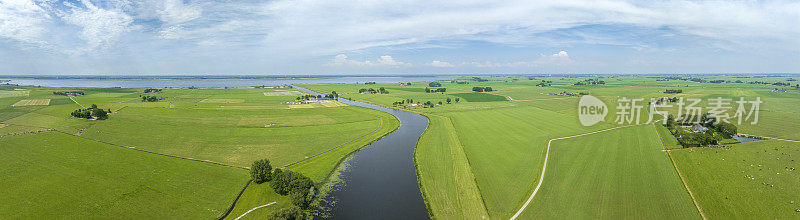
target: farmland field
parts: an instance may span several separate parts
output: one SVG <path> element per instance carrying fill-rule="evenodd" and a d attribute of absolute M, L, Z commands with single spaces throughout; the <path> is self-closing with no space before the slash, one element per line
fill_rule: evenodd
<path fill-rule="evenodd" d="M 21 100 L 14 104 L 12 106 L 16 107 L 21 106 L 44 105 L 49 105 L 50 101 L 50 99 L 36 99 L 32 100 Z"/>
<path fill-rule="evenodd" d="M 264 96 L 276 90 L 244 88 L 218 89 L 189 89 L 171 88 L 155 93 L 144 94 L 141 89 L 72 89 L 68 91 L 83 91 L 86 95 L 69 98 L 52 94 L 57 88 L 30 89 L 30 96 L 9 96 L 0 98 L 0 113 L 0 142 L 2 159 L 14 162 L 3 170 L 10 181 L 2 181 L 5 192 L 6 198 L 23 202 L 29 208 L 11 216 L 20 218 L 41 217 L 68 218 L 118 216 L 149 218 L 180 218 L 205 219 L 222 217 L 249 178 L 247 171 L 238 167 L 246 167 L 258 159 L 268 158 L 276 168 L 300 162 L 289 168 L 307 175 L 319 184 L 324 182 L 343 158 L 399 126 L 397 119 L 386 113 L 339 103 L 308 104 L 312 108 L 290 108 L 285 102 L 294 100 L 299 91 L 276 91 L 283 96 Z M 241 197 L 230 217 L 267 202 L 276 201 L 282 204 L 258 211 L 263 215 L 271 210 L 289 205 L 287 197 L 275 194 L 267 184 L 252 184 Z M 87 120 L 70 117 L 71 111 L 93 104 L 111 112 L 108 120 Z M 143 95 L 166 98 L 159 102 L 140 102 Z M 136 151 L 141 150 L 189 159 L 180 159 Z M 31 177 L 46 175 L 56 173 L 43 182 Z M 36 100 L 52 100 L 49 106 L 37 105 L 45 102 Z M 1 210 L 11 210 L 17 207 L 6 204 Z M 22 169 L 28 163 L 43 163 Z M 201 161 L 230 165 L 222 166 Z"/>
<path fill-rule="evenodd" d="M 729 119 L 738 126 L 737 133 L 783 139 L 743 143 L 727 138 L 718 140 L 723 147 L 684 148 L 657 115 L 648 123 L 648 110 L 637 116 L 641 124 L 552 142 L 542 186 L 517 219 L 582 218 L 616 219 L 623 218 L 671 218 L 675 219 L 722 218 L 795 218 L 800 204 L 797 172 L 800 146 L 790 140 L 800 140 L 800 90 L 775 91 L 774 86 L 739 83 L 690 83 L 680 80 L 661 81 L 641 76 L 616 76 L 604 78 L 606 85 L 573 85 L 579 81 L 598 77 L 484 77 L 479 81 L 469 77 L 440 82 L 447 92 L 427 93 L 428 82 L 360 84 L 310 84 L 301 86 L 326 94 L 336 91 L 341 97 L 422 114 L 429 119 L 428 128 L 419 139 L 414 155 L 418 183 L 430 216 L 435 219 L 507 219 L 518 213 L 540 182 L 548 140 L 618 127 L 622 97 L 640 98 L 643 106 L 653 98 L 699 98 L 704 102 L 717 97 L 730 99 L 733 111 L 739 98 L 763 101 L 756 124 L 751 116 L 739 125 L 737 116 Z M 11 198 L 31 204 L 26 211 L 42 212 L 45 217 L 83 218 L 78 212 L 92 212 L 90 216 L 111 215 L 154 218 L 169 216 L 192 218 L 220 218 L 249 179 L 246 169 L 256 159 L 269 158 L 273 167 L 301 172 L 319 186 L 327 184 L 339 163 L 362 147 L 395 130 L 401 123 L 390 114 L 332 101 L 312 104 L 293 104 L 303 92 L 290 88 L 165 88 L 160 92 L 144 94 L 142 89 L 110 88 L 25 88 L 25 95 L 0 96 L 0 156 L 20 173 L 5 169 L 12 181 L 3 181 L 3 188 L 22 188 L 5 192 Z M 256 207 L 273 202 L 277 203 L 250 213 L 243 219 L 255 219 L 292 205 L 289 197 L 276 194 L 268 184 L 251 183 L 226 218 L 233 219 Z M 588 127 L 581 125 L 578 112 L 579 92 L 592 95 L 605 103 L 608 111 L 603 121 Z M 108 120 L 89 120 L 70 117 L 69 112 L 94 104 L 110 113 Z M 43 204 L 24 195 L 37 193 L 57 197 L 85 199 L 53 199 L 53 204 Z M 27 180 L 51 171 L 60 173 L 53 184 Z M 77 176 L 95 187 L 83 190 L 74 188 L 80 184 L 65 176 Z M 188 187 L 195 184 L 208 193 L 184 196 Z M 86 95 L 69 98 L 52 92 L 80 90 Z M 18 168 L 24 164 L 44 161 L 57 165 L 53 168 L 44 165 Z M 144 95 L 165 98 L 156 102 L 141 102 Z M 387 94 L 358 93 L 370 89 L 384 88 Z M 658 110 L 677 115 L 676 101 L 668 103 L 674 107 Z M 496 91 L 477 93 L 472 87 L 492 87 Z M 667 88 L 680 88 L 681 94 L 666 94 Z M 180 159 L 145 153 L 138 150 L 174 156 Z M 41 216 L 17 213 L 18 218 Z M 83 198 L 101 192 L 105 197 Z M 781 82 L 777 77 L 757 79 Z M 542 80 L 550 82 L 551 86 L 538 86 Z M 149 212 L 137 212 L 132 209 L 153 209 Z M 115 173 L 134 173 L 130 178 Z M 142 202 L 158 198 L 158 203 Z M 214 201 L 198 202 L 203 197 Z"/>
<path fill-rule="evenodd" d="M 304 86 L 324 93 L 335 91 L 344 97 L 422 113 L 432 121 L 427 132 L 421 137 L 415 156 L 422 190 L 432 217 L 441 219 L 479 218 L 504 219 L 514 214 L 525 201 L 537 184 L 546 145 L 548 139 L 604 129 L 616 125 L 618 98 L 623 97 L 642 98 L 645 105 L 651 98 L 670 97 L 699 98 L 704 101 L 717 97 L 730 98 L 733 104 L 740 96 L 749 101 L 759 97 L 765 102 L 761 105 L 760 120 L 754 126 L 746 121 L 738 127 L 740 133 L 759 135 L 797 140 L 800 118 L 795 117 L 800 97 L 796 89 L 778 93 L 772 91 L 773 87 L 743 84 L 687 83 L 677 80 L 663 81 L 637 76 L 605 78 L 606 85 L 577 86 L 572 83 L 591 77 L 539 77 L 535 80 L 515 80 L 511 77 L 485 77 L 488 81 L 472 81 L 468 84 L 441 82 L 443 88 L 448 88 L 446 93 L 424 93 L 427 83 L 413 83 L 409 85 L 381 84 L 317 84 Z M 606 218 L 622 218 L 636 216 L 643 218 L 657 218 L 661 216 L 683 219 L 701 217 L 664 149 L 682 149 L 682 147 L 660 120 L 649 125 L 569 140 L 554 141 L 554 146 L 583 146 L 560 149 L 552 152 L 551 168 L 570 172 L 547 173 L 540 193 L 522 214 L 520 219 L 565 217 L 557 213 L 572 212 L 575 218 L 602 216 Z M 557 95 L 565 91 L 587 93 L 605 101 L 609 111 L 604 121 L 592 127 L 583 127 L 578 124 L 577 113 L 578 97 Z M 410 101 L 417 103 L 446 101 L 461 98 L 460 103 L 453 102 L 431 108 L 405 106 Z M 708 193 L 691 183 L 701 176 L 683 174 L 696 197 L 701 197 Z M 354 92 L 360 89 L 385 87 L 389 94 L 358 94 Z M 470 91 L 473 86 L 489 86 L 497 90 L 490 93 L 478 93 Z M 576 187 L 596 188 L 602 185 L 607 186 L 599 191 L 574 192 Z M 682 87 L 682 94 L 664 94 L 665 88 Z M 692 173 L 696 167 L 678 166 L 681 172 Z M 549 87 L 536 87 L 540 80 L 553 81 Z M 647 111 L 638 116 L 642 123 L 647 122 Z M 567 207 L 582 207 L 581 211 L 560 210 Z M 797 190 L 787 188 L 779 191 L 789 195 Z M 678 164 L 684 163 L 685 157 L 674 156 Z M 697 199 L 701 208 L 710 202 Z M 658 110 L 676 114 L 675 108 Z M 658 198 L 661 203 L 647 202 L 651 198 Z M 756 217 L 764 215 L 740 215 L 737 217 Z M 732 139 L 725 139 L 721 143 L 730 144 Z M 654 115 L 654 120 L 663 119 L 658 115 Z M 702 169 L 717 169 L 715 165 Z M 599 158 L 615 158 L 608 161 Z"/>

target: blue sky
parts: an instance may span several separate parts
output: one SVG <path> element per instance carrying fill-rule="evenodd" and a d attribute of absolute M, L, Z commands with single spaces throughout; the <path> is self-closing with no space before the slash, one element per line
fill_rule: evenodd
<path fill-rule="evenodd" d="M 431 74 L 538 73 L 799 73 L 800 67 L 800 2 L 794 1 L 517 1 L 385 1 L 293 0 L 259 1 L 132 0 L 76 1 L 47 0 L 0 0 L 0 75 L 100 74 L 105 75 L 225 74 Z"/>

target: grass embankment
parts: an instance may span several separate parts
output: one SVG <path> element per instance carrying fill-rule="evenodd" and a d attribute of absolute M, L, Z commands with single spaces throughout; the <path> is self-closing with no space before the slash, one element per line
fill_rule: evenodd
<path fill-rule="evenodd" d="M 796 210 L 800 208 L 800 175 L 800 143 L 774 140 L 737 144 L 724 148 L 698 148 L 675 150 L 671 152 L 704 213 L 710 219 L 796 219 L 800 214 Z"/>
<path fill-rule="evenodd" d="M 63 218 L 68 219 L 119 218 L 173 218 L 210 219 L 220 217 L 248 178 L 245 170 L 143 153 L 87 140 L 56 132 L 42 133 L 0 137 L 0 159 L 7 162 L 0 169 L 4 179 L 0 184 L 0 193 L 6 202 L 0 203 L 0 208 L 8 218 Z"/>
<path fill-rule="evenodd" d="M 488 214 L 484 205 L 468 160 L 454 128 L 449 118 L 430 114 L 426 114 L 430 121 L 427 129 L 420 139 L 414 155 L 422 193 L 426 199 L 429 211 L 433 218 L 442 219 L 462 219 L 489 218 Z"/>

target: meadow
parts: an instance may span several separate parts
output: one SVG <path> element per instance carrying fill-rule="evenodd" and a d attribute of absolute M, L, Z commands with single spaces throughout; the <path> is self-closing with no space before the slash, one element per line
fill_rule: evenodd
<path fill-rule="evenodd" d="M 334 102 L 314 104 L 290 104 L 300 92 L 290 88 L 163 88 L 163 92 L 144 94 L 141 89 L 109 88 L 76 88 L 87 95 L 70 98 L 51 94 L 63 88 L 0 87 L 0 158 L 14 163 L 4 171 L 13 181 L 3 181 L 6 191 L 11 199 L 25 201 L 30 211 L 12 217 L 82 217 L 81 212 L 91 211 L 91 216 L 111 215 L 156 218 L 219 218 L 250 179 L 245 169 L 254 159 L 269 158 L 274 167 L 282 167 L 303 173 L 319 185 L 325 184 L 338 164 L 360 148 L 395 130 L 400 122 L 390 114 Z M 429 118 L 429 127 L 419 140 L 414 157 L 421 190 L 432 219 L 508 219 L 520 209 L 538 184 L 549 140 L 623 126 L 615 122 L 621 97 L 644 98 L 643 106 L 652 98 L 668 97 L 709 99 L 719 97 L 762 101 L 757 124 L 746 119 L 738 128 L 738 133 L 800 141 L 800 90 L 793 87 L 744 83 L 749 81 L 784 82 L 791 76 L 695 76 L 707 81 L 698 82 L 659 75 L 577 76 L 500 76 L 460 77 L 453 81 L 439 81 L 447 92 L 425 93 L 429 82 L 361 84 L 310 84 L 301 86 L 325 94 L 336 91 L 341 97 L 419 113 Z M 696 204 L 707 218 L 796 218 L 800 178 L 797 174 L 800 145 L 789 141 L 770 140 L 739 144 L 726 139 L 723 147 L 683 148 L 659 120 L 650 123 L 552 142 L 547 168 L 540 190 L 519 218 L 658 218 L 701 219 Z M 272 202 L 278 203 L 252 212 L 243 219 L 254 219 L 290 205 L 289 198 L 275 194 L 267 184 L 250 184 L 227 218 L 232 220 L 252 208 Z M 604 121 L 589 127 L 580 125 L 577 109 L 579 98 L 565 93 L 585 93 L 601 99 L 609 109 Z M 70 118 L 70 111 L 93 104 L 112 112 L 107 121 Z M 389 94 L 360 94 L 359 89 L 385 89 Z M 141 95 L 164 97 L 160 102 L 141 102 Z M 206 192 L 184 196 L 194 183 Z M 47 203 L 26 196 L 38 193 L 51 198 Z M 42 181 L 40 177 L 49 172 L 58 172 L 53 181 Z M 185 160 L 144 153 L 137 149 L 195 160 Z M 599 85 L 574 85 L 592 79 L 606 82 Z M 427 102 L 443 104 L 427 108 L 408 105 Z M 90 179 L 91 189 L 78 188 L 81 179 Z M 45 105 L 14 104 L 35 102 L 23 100 L 51 100 Z M 473 92 L 472 87 L 493 87 L 493 92 Z M 648 121 L 646 110 L 639 115 L 640 123 Z M 665 89 L 681 89 L 682 93 L 666 94 Z M 676 115 L 676 108 L 659 109 Z M 710 80 L 727 80 L 731 83 L 711 83 Z M 84 198 L 101 192 L 105 197 Z M 74 204 L 63 204 L 76 198 L 82 198 Z M 11 206 L 3 206 L 0 210 L 17 210 Z M 159 203 L 142 202 L 159 198 Z M 24 167 L 29 162 L 42 165 Z M 134 173 L 127 177 L 117 173 Z M 212 197 L 214 201 L 197 201 Z M 230 165 L 221 166 L 201 161 Z"/>
<path fill-rule="evenodd" d="M 758 96 L 762 101 L 759 122 L 753 125 L 747 120 L 739 126 L 739 133 L 799 140 L 800 136 L 800 118 L 795 117 L 800 98 L 798 89 L 786 87 L 788 92 L 775 92 L 775 85 L 732 83 L 736 80 L 781 82 L 791 77 L 782 76 L 762 77 L 704 77 L 707 81 L 723 79 L 731 83 L 696 82 L 684 80 L 662 80 L 665 76 L 543 76 L 532 79 L 524 76 L 482 77 L 480 81 L 468 76 L 456 80 L 470 84 L 440 81 L 445 93 L 425 93 L 428 82 L 413 83 L 409 85 L 391 84 L 320 84 L 303 86 L 324 93 L 335 91 L 343 97 L 420 113 L 428 117 L 432 123 L 418 143 L 415 158 L 421 188 L 432 217 L 439 219 L 483 218 L 506 219 L 513 215 L 523 204 L 537 183 L 544 157 L 547 140 L 618 126 L 615 122 L 620 97 L 643 98 L 646 106 L 650 98 L 675 97 L 708 99 L 716 97 L 753 100 Z M 661 123 L 662 116 L 656 114 L 648 125 L 601 134 L 553 142 L 562 147 L 552 153 L 549 168 L 559 170 L 546 176 L 540 193 L 522 214 L 520 219 L 539 218 L 564 218 L 563 213 L 571 212 L 570 217 L 581 218 L 595 217 L 612 218 L 701 218 L 665 150 L 684 151 L 677 141 Z M 558 95 L 565 92 L 587 93 L 604 101 L 609 111 L 604 121 L 592 127 L 581 127 L 577 118 L 578 96 Z M 705 170 L 722 169 L 717 166 L 679 166 L 680 171 L 689 173 Z M 443 105 L 430 108 L 403 106 L 411 100 L 415 103 L 443 101 Z M 697 201 L 706 213 L 725 212 L 706 201 Z M 388 94 L 359 94 L 358 89 L 385 88 Z M 573 85 L 588 79 L 604 79 L 605 85 Z M 491 86 L 495 91 L 480 93 L 470 91 L 475 86 Z M 698 184 L 689 184 L 689 188 L 700 198 L 709 192 L 697 190 Z M 748 144 L 733 144 L 730 138 L 722 141 L 733 148 L 742 148 Z M 735 205 L 745 213 L 758 212 L 745 205 Z M 648 113 L 643 110 L 639 116 L 640 123 L 648 122 Z M 682 89 L 682 94 L 665 94 L 665 89 Z M 698 181 L 699 175 L 684 175 L 687 182 Z M 798 190 L 786 188 L 779 191 L 791 195 Z M 460 102 L 447 104 L 446 98 L 460 98 Z M 677 164 L 686 163 L 687 158 L 675 156 Z M 661 110 L 676 115 L 675 107 Z M 758 191 L 734 189 L 757 195 Z M 735 217 L 760 217 L 765 215 L 741 215 Z M 550 86 L 538 87 L 544 80 Z M 798 154 L 787 156 L 797 160 Z M 582 187 L 594 190 L 574 190 Z M 395 105 L 401 101 L 407 101 L 402 105 Z"/>
<path fill-rule="evenodd" d="M 319 184 L 325 183 L 340 161 L 355 151 L 397 128 L 400 122 L 388 113 L 337 103 L 314 104 L 308 108 L 295 108 L 285 103 L 296 99 L 294 95 L 303 93 L 289 88 L 164 88 L 158 93 L 143 93 L 143 89 L 111 88 L 44 88 L 7 86 L 2 89 L 4 96 L 0 97 L 0 154 L 4 160 L 15 161 L 3 171 L 9 176 L 9 181 L 3 181 L 6 198 L 23 202 L 27 208 L 11 217 L 28 218 L 44 217 L 63 218 L 122 216 L 137 218 L 181 218 L 206 219 L 222 217 L 249 179 L 247 168 L 256 159 L 271 159 L 273 167 L 283 167 L 306 174 Z M 290 205 L 286 197 L 275 194 L 269 186 L 252 184 L 245 191 L 229 216 L 235 217 L 251 208 L 271 202 L 279 204 L 250 213 L 262 216 L 271 210 Z M 73 110 L 92 105 L 112 110 L 108 120 L 90 120 L 74 118 L 69 115 Z M 83 91 L 85 95 L 72 97 L 53 95 L 57 91 Z M 142 102 L 141 96 L 156 96 L 164 99 L 157 102 Z M 0 209 L 9 212 L 20 207 L 7 204 Z"/>

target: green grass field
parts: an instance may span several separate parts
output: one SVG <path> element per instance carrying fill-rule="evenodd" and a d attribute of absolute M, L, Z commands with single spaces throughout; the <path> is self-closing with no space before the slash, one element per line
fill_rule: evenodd
<path fill-rule="evenodd" d="M 304 173 L 320 185 L 325 184 L 337 166 L 347 156 L 398 127 L 400 122 L 389 114 L 335 102 L 319 104 L 287 105 L 303 92 L 290 88 L 165 88 L 159 93 L 144 94 L 142 89 L 108 88 L 45 88 L 2 86 L 0 90 L 0 158 L 10 164 L 0 169 L 8 178 L 0 183 L 4 197 L 21 203 L 3 203 L 0 210 L 11 213 L 11 218 L 206 218 L 220 218 L 249 178 L 244 169 L 154 155 L 114 146 L 119 145 L 141 150 L 244 167 L 256 159 L 269 158 L 274 166 Z M 758 124 L 746 119 L 737 132 L 800 141 L 800 90 L 788 87 L 786 92 L 772 91 L 778 86 L 741 83 L 699 83 L 681 80 L 661 80 L 659 76 L 605 76 L 480 77 L 489 81 L 476 81 L 470 77 L 456 78 L 469 84 L 440 81 L 446 93 L 425 93 L 426 81 L 401 86 L 395 83 L 361 84 L 309 84 L 300 86 L 323 93 L 337 92 L 341 97 L 416 112 L 429 117 L 430 125 L 419 141 L 414 155 L 420 186 L 431 216 L 436 219 L 508 219 L 521 208 L 539 182 L 548 140 L 621 126 L 615 122 L 620 97 L 643 98 L 643 106 L 652 98 L 673 97 L 711 99 L 717 97 L 748 100 L 761 99 Z M 678 173 L 682 176 L 705 216 L 711 219 L 744 218 L 792 219 L 798 217 L 800 177 L 795 169 L 800 167 L 800 144 L 774 140 L 732 145 L 726 138 L 726 148 L 682 148 L 666 128 L 657 122 L 552 142 L 546 176 L 538 193 L 519 219 L 586 218 L 613 219 L 695 219 L 702 218 Z M 247 188 L 227 219 L 234 219 L 251 208 L 273 202 L 277 204 L 249 213 L 244 219 L 259 219 L 273 211 L 290 206 L 288 198 L 275 194 L 267 184 L 254 184 Z M 579 123 L 577 109 L 580 96 L 561 96 L 563 92 L 584 92 L 603 100 L 609 108 L 605 121 L 587 128 Z M 95 104 L 112 112 L 108 120 L 100 121 L 71 118 L 68 113 L 80 107 Z M 785 82 L 786 76 L 730 76 L 708 75 L 703 79 Z M 70 98 L 51 94 L 53 91 L 83 91 L 87 95 Z M 584 79 L 603 79 L 606 85 L 573 85 Z M 359 94 L 358 89 L 385 88 L 388 94 Z M 413 103 L 444 103 L 433 108 L 404 106 L 413 99 Z M 140 102 L 142 94 L 166 98 L 159 102 Z M 470 91 L 474 86 L 491 87 L 496 90 L 485 94 Z M 664 94 L 665 89 L 682 89 L 681 94 Z M 48 105 L 38 105 L 30 100 L 50 100 Z M 642 111 L 641 124 L 647 120 L 647 112 Z M 551 86 L 537 87 L 545 79 Z M 317 155 L 335 147 L 340 148 L 321 155 Z"/>
<path fill-rule="evenodd" d="M 0 160 L 7 161 L 0 171 L 5 178 L 0 183 L 0 193 L 6 202 L 0 203 L 0 210 L 4 210 L 8 218 L 55 218 L 59 219 L 90 218 L 104 219 L 121 217 L 132 218 L 180 218 L 209 219 L 219 217 L 233 200 L 238 190 L 249 178 L 245 170 L 143 153 L 128 149 L 120 148 L 56 132 L 0 137 Z"/>
<path fill-rule="evenodd" d="M 14 162 L 2 171 L 9 176 L 9 181 L 2 181 L 8 199 L 23 201 L 27 209 L 11 217 L 100 218 L 116 217 L 149 218 L 184 218 L 201 219 L 218 218 L 226 211 L 249 178 L 246 170 L 196 161 L 210 161 L 242 167 L 249 166 L 254 160 L 268 158 L 276 168 L 303 161 L 289 168 L 305 174 L 319 184 L 323 184 L 341 160 L 355 151 L 398 127 L 400 122 L 389 114 L 359 107 L 338 104 L 299 109 L 291 108 L 284 102 L 293 101 L 298 91 L 283 89 L 217 88 L 184 89 L 170 88 L 158 93 L 144 94 L 142 89 L 69 89 L 84 91 L 86 95 L 70 98 L 51 94 L 63 88 L 32 88 L 21 95 L 0 97 L 0 134 L 2 159 Z M 289 205 L 288 198 L 274 194 L 268 185 L 254 185 L 248 188 L 231 214 L 234 218 L 249 209 L 275 200 L 280 204 L 250 214 L 261 217 L 273 209 Z M 80 105 L 88 106 L 94 104 L 112 112 L 108 120 L 98 121 L 73 118 L 68 114 Z M 140 94 L 167 98 L 159 102 L 141 102 Z M 184 160 L 141 152 L 132 149 L 144 150 L 196 160 Z M 52 100 L 49 106 L 34 105 L 30 100 Z M 1 206 L 0 210 L 16 210 L 14 203 Z M 32 178 L 45 175 L 49 172 L 58 173 L 43 179 Z M 317 155 L 334 147 L 339 149 L 321 155 Z M 38 162 L 43 165 L 24 167 Z"/>
<path fill-rule="evenodd" d="M 800 144 L 786 141 L 769 140 L 764 141 L 736 144 L 726 148 L 708 148 L 673 150 L 672 153 L 706 216 L 710 219 L 796 219 L 800 214 L 796 210 L 800 208 L 800 177 Z"/>
<path fill-rule="evenodd" d="M 523 213 L 520 219 L 542 219 L 559 218 L 582 219 L 596 218 L 603 219 L 621 219 L 633 217 L 648 219 L 660 218 L 671 219 L 699 219 L 700 216 L 683 186 L 669 159 L 652 127 L 648 125 L 638 125 L 574 138 L 553 141 L 547 170 L 541 190 Z"/>

